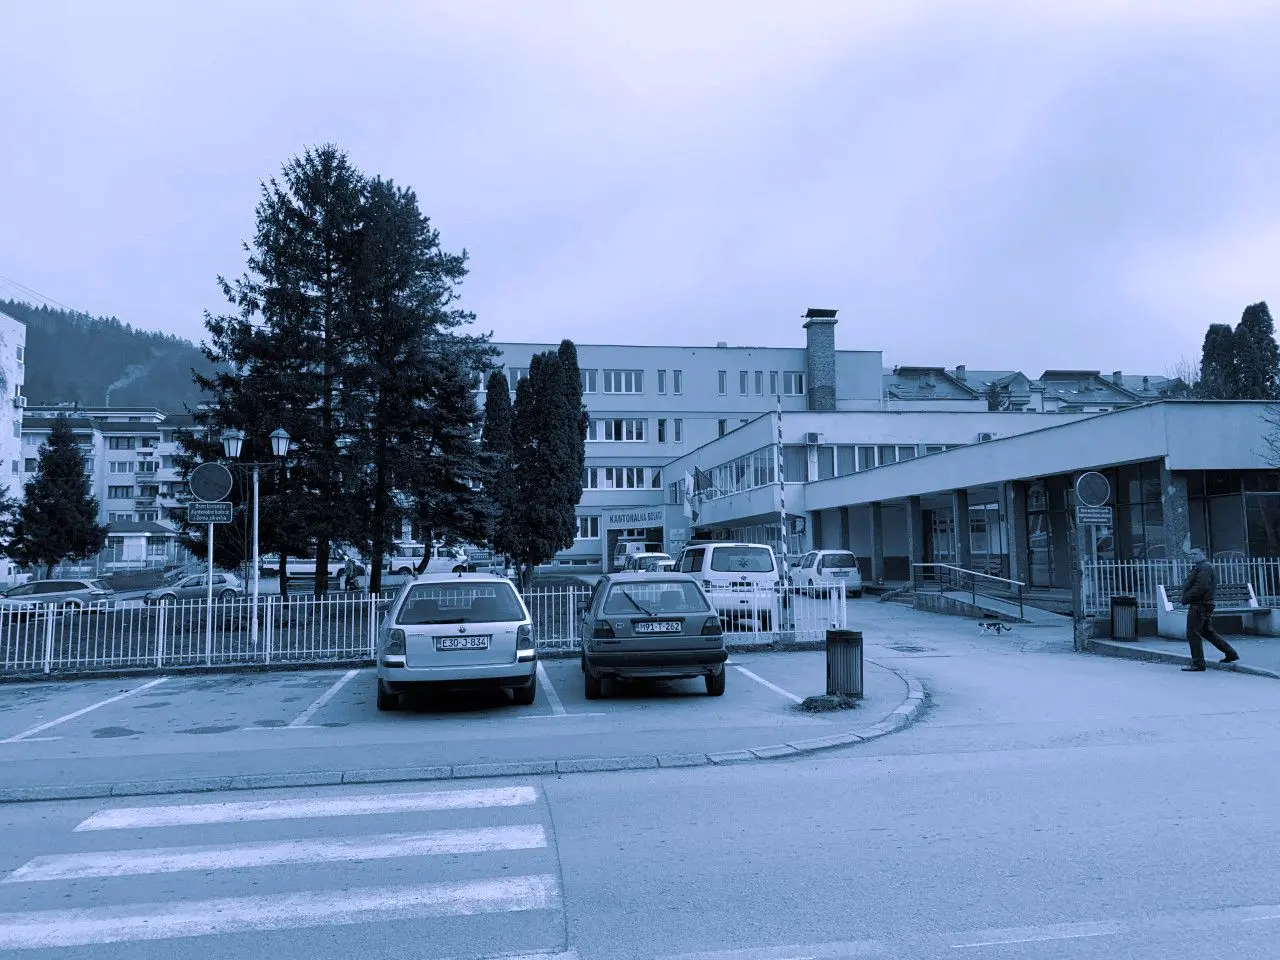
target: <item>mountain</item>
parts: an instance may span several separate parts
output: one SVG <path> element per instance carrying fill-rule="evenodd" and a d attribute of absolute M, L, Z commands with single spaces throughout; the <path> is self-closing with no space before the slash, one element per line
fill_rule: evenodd
<path fill-rule="evenodd" d="M 171 413 L 180 413 L 203 398 L 192 381 L 192 368 L 208 373 L 212 367 L 195 344 L 173 335 L 137 330 L 115 318 L 95 317 L 11 300 L 0 300 L 0 309 L 27 326 L 25 394 L 31 404 L 77 401 L 84 406 L 154 406 Z"/>

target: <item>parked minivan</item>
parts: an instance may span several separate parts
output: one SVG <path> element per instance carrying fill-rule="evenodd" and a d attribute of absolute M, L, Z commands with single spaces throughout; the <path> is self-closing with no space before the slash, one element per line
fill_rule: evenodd
<path fill-rule="evenodd" d="M 746 543 L 705 542 L 687 545 L 680 555 L 678 567 L 679 572 L 692 574 L 701 584 L 723 619 L 736 623 L 746 620 L 752 621 L 754 628 L 763 631 L 776 629 L 784 597 L 783 580 L 773 549 L 769 545 Z"/>
<path fill-rule="evenodd" d="M 861 598 L 863 591 L 863 583 L 856 556 L 848 550 L 814 550 L 805 554 L 796 568 L 794 576 L 794 585 L 812 596 L 826 593 L 824 586 L 838 583 L 843 584 L 848 598 Z"/>

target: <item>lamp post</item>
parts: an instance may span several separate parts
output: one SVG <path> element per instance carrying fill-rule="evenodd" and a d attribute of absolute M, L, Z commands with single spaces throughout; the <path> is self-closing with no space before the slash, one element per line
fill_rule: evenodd
<path fill-rule="evenodd" d="M 255 649 L 258 642 L 259 562 L 259 511 L 260 467 L 273 465 L 256 461 L 237 466 L 252 467 L 252 494 L 253 506 L 252 531 L 253 549 L 252 553 L 251 643 Z M 238 461 L 245 438 L 244 430 L 228 428 L 221 434 L 221 440 L 226 456 L 233 461 Z M 272 453 L 275 458 L 282 460 L 287 456 L 291 443 L 291 437 L 284 429 L 279 427 L 270 434 Z"/>

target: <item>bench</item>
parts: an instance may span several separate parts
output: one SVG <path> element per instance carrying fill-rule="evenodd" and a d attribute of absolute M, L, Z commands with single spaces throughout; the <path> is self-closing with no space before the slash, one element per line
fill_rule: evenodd
<path fill-rule="evenodd" d="M 1261 606 L 1250 583 L 1221 583 L 1216 586 L 1214 616 L 1227 616 L 1240 617 L 1245 632 L 1272 633 L 1272 608 Z M 1157 602 L 1158 632 L 1160 636 L 1175 639 L 1185 639 L 1187 626 L 1187 608 L 1180 603 L 1181 586 L 1159 584 L 1157 588 Z"/>

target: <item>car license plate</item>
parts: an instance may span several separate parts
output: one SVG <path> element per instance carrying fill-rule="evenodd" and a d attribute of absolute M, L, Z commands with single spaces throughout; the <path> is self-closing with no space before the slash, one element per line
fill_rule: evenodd
<path fill-rule="evenodd" d="M 835 578 L 848 578 L 848 571 L 834 571 L 830 574 Z"/>
<path fill-rule="evenodd" d="M 463 637 L 437 637 L 435 643 L 436 650 L 440 651 L 453 650 L 484 650 L 489 648 L 490 636 L 465 636 Z"/>
<path fill-rule="evenodd" d="M 681 623 L 673 621 L 665 621 L 661 622 L 638 622 L 634 625 L 636 633 L 673 633 L 681 631 Z"/>

